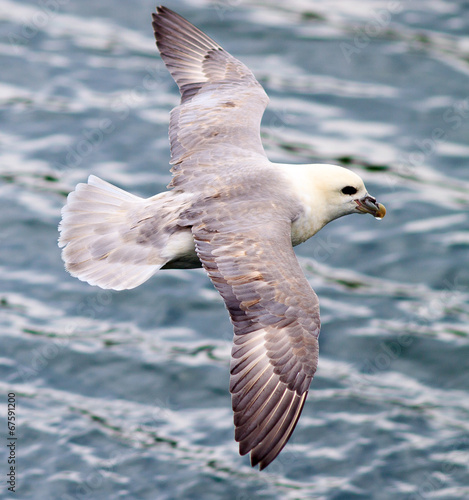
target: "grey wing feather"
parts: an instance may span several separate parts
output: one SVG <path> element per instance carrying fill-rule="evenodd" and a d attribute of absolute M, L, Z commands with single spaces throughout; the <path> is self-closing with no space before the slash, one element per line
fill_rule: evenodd
<path fill-rule="evenodd" d="M 193 159 L 200 153 L 209 150 L 223 149 L 222 155 L 227 155 L 227 149 L 234 149 L 266 157 L 260 138 L 260 124 L 263 113 L 268 102 L 268 98 L 261 86 L 247 67 L 228 53 L 215 42 L 179 15 L 164 7 L 158 7 L 157 14 L 153 14 L 153 24 L 157 46 L 168 69 L 178 85 L 181 93 L 181 105 L 171 111 L 169 134 L 170 138 L 172 171 L 174 175 L 172 186 L 183 186 L 185 171 L 200 167 L 200 161 L 195 168 Z"/>
<path fill-rule="evenodd" d="M 319 310 L 317 298 L 303 274 L 291 247 L 290 222 L 286 220 L 263 221 L 259 226 L 246 212 L 240 211 L 230 219 L 221 206 L 216 217 L 203 217 L 192 227 L 198 255 L 215 286 L 224 299 L 234 326 L 234 343 L 232 352 L 230 388 L 234 413 L 235 438 L 240 444 L 240 454 L 251 452 L 251 463 L 263 469 L 278 455 L 287 442 L 299 419 L 318 360 Z"/>

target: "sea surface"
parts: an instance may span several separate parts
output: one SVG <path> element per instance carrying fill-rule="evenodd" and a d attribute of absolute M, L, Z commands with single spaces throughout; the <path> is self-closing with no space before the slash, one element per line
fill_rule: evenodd
<path fill-rule="evenodd" d="M 64 269 L 57 242 L 60 211 L 70 190 L 93 174 L 144 198 L 164 190 L 169 181 L 168 113 L 180 100 L 177 88 L 156 52 L 151 25 L 154 1 L 0 0 L 0 499 L 182 499 L 461 500 L 469 498 L 469 4 L 468 0 L 358 1 L 341 0 L 167 1 L 167 5 L 197 25 L 250 67 L 271 98 L 262 126 L 263 145 L 272 161 L 295 163 L 330 162 L 346 166 L 364 177 L 369 191 L 387 206 L 387 216 L 379 222 L 368 216 L 348 216 L 332 223 L 295 250 L 306 275 L 320 299 L 322 319 L 319 367 L 297 429 L 279 458 L 263 472 L 250 468 L 248 457 L 240 457 L 234 438 L 228 382 L 232 329 L 222 301 L 202 271 L 164 271 L 133 291 L 104 291 L 70 277 Z M 16 493 L 8 492 L 7 404 L 10 393 L 16 401 Z"/>

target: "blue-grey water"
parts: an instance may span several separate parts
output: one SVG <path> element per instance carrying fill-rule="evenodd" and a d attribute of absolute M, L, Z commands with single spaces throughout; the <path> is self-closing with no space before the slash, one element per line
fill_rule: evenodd
<path fill-rule="evenodd" d="M 332 162 L 347 166 L 364 177 L 369 191 L 388 207 L 387 217 L 379 222 L 368 216 L 350 216 L 334 222 L 296 250 L 304 271 L 320 298 L 322 317 L 319 366 L 304 411 L 292 439 L 276 461 L 263 472 L 251 469 L 247 457 L 240 457 L 234 440 L 228 378 L 232 330 L 224 306 L 203 271 L 164 271 L 134 291 L 106 292 L 70 277 L 64 270 L 56 240 L 61 208 L 69 191 L 91 173 L 143 197 L 163 190 L 169 181 L 168 111 L 179 102 L 178 91 L 157 54 L 150 22 L 154 1 L 0 0 L 0 437 L 1 498 L 36 499 L 413 499 L 469 499 L 469 2 L 460 0 L 381 0 L 168 1 L 168 6 L 194 22 L 250 67 L 272 98 L 261 129 L 265 147 L 271 160 L 294 163 Z M 7 394 L 16 394 L 16 493 L 7 491 Z"/>

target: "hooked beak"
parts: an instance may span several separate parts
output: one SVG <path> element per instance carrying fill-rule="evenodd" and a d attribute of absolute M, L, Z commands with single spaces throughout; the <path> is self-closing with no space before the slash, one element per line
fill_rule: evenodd
<path fill-rule="evenodd" d="M 385 206 L 379 203 L 375 198 L 367 194 L 363 198 L 354 200 L 357 205 L 357 210 L 362 213 L 368 213 L 372 215 L 377 219 L 381 219 L 385 216 L 386 212 Z"/>

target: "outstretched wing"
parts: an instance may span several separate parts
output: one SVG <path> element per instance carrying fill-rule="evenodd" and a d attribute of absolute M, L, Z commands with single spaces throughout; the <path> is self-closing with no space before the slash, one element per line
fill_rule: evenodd
<path fill-rule="evenodd" d="M 272 462 L 286 444 L 299 419 L 318 360 L 319 308 L 317 297 L 304 276 L 292 248 L 290 221 L 271 213 L 258 217 L 255 222 L 249 214 L 249 208 L 240 206 L 233 214 L 222 202 L 218 209 L 207 211 L 211 215 L 202 216 L 192 228 L 198 255 L 211 280 L 224 299 L 234 327 L 234 344 L 232 352 L 230 388 L 234 413 L 235 439 L 239 442 L 241 455 L 251 452 L 251 463 L 263 469 Z"/>
<path fill-rule="evenodd" d="M 240 444 L 240 454 L 251 452 L 251 463 L 263 469 L 277 456 L 288 440 L 300 416 L 318 361 L 319 310 L 317 298 L 301 271 L 291 245 L 291 222 L 298 211 L 296 202 L 283 193 L 266 157 L 260 139 L 260 123 L 268 98 L 248 68 L 222 49 L 219 45 L 178 15 L 160 6 L 152 18 L 158 47 L 165 63 L 181 90 L 181 104 L 171 112 L 169 133 L 174 177 L 170 186 L 202 194 L 194 204 L 180 216 L 179 225 L 192 228 L 198 256 L 212 281 L 224 299 L 234 326 L 230 387 L 234 412 L 235 438 Z"/>
<path fill-rule="evenodd" d="M 174 166 L 172 170 L 174 175 L 172 186 L 179 186 L 185 183 L 184 177 L 192 168 L 201 169 L 201 162 L 197 160 L 199 153 L 221 149 L 226 156 L 227 149 L 235 148 L 241 151 L 265 156 L 260 137 L 260 124 L 263 113 L 268 102 L 268 97 L 250 70 L 211 39 L 179 15 L 164 7 L 157 7 L 157 14 L 153 14 L 153 24 L 157 46 L 168 69 L 179 87 L 181 94 L 181 105 L 171 111 L 169 134 L 171 149 L 171 162 Z M 224 166 L 216 161 L 207 163 L 220 169 Z"/>

